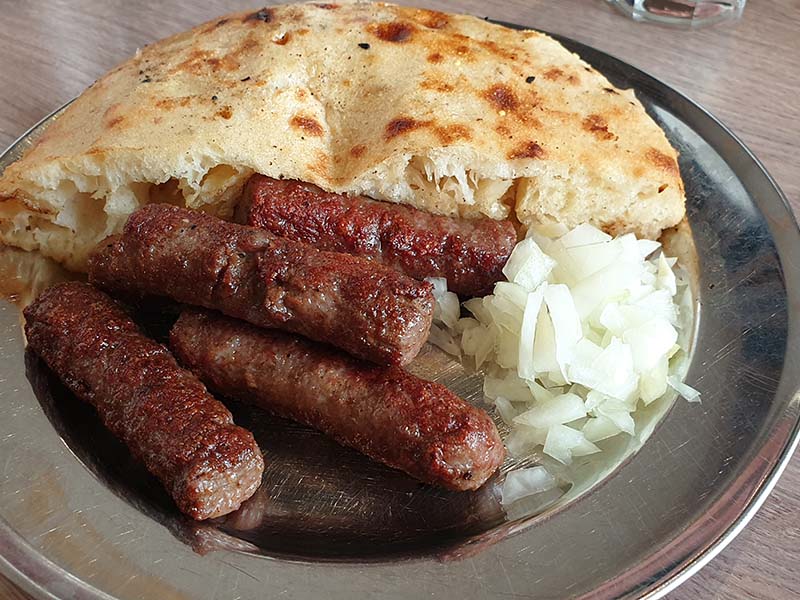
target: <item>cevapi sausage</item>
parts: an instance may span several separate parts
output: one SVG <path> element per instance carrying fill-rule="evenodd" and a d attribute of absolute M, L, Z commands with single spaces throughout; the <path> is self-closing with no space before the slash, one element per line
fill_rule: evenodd
<path fill-rule="evenodd" d="M 184 513 L 198 520 L 219 516 L 237 509 L 259 487 L 264 466 L 263 458 L 251 433 L 233 423 L 231 413 L 211 395 L 196 377 L 179 366 L 166 348 L 143 335 L 134 323 L 115 301 L 89 285 L 77 282 L 70 282 L 47 288 L 24 312 L 26 321 L 25 330 L 29 345 L 77 396 L 94 406 L 103 422 L 164 485 Z"/>
<path fill-rule="evenodd" d="M 379 366 L 358 360 L 336 350 L 283 332 L 255 328 L 245 323 L 208 311 L 190 310 L 183 313 L 171 331 L 170 344 L 180 361 L 198 375 L 211 388 L 261 407 L 277 415 L 301 422 L 324 432 L 339 442 L 427 483 L 440 485 L 453 490 L 467 490 L 479 488 L 503 461 L 504 449 L 496 427 L 487 413 L 466 403 L 440 384 L 421 380 L 396 367 Z"/>
<path fill-rule="evenodd" d="M 321 251 L 302 243 L 284 239 L 259 229 L 226 222 L 199 212 L 166 205 L 147 205 L 130 215 L 121 235 L 108 238 L 97 247 L 89 259 L 89 276 L 92 283 L 107 289 L 169 296 L 178 301 L 211 308 L 260 326 L 280 328 L 335 345 L 359 357 L 385 364 L 405 364 L 414 358 L 426 340 L 430 329 L 434 301 L 430 284 L 417 281 L 387 267 L 349 255 Z"/>
<path fill-rule="evenodd" d="M 429 277 L 446 277 L 449 290 L 465 296 L 484 295 L 491 292 L 493 284 L 504 279 L 502 270 L 518 238 L 511 221 L 486 218 L 460 219 L 436 215 L 404 205 L 326 192 L 313 185 L 293 180 L 278 180 L 255 174 L 248 181 L 244 193 L 248 224 L 268 230 L 277 235 L 310 244 L 322 250 L 358 255 L 387 265 L 417 279 Z"/>

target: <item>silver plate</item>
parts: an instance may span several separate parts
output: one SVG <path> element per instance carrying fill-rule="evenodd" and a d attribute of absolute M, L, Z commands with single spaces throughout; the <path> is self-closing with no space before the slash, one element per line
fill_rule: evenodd
<path fill-rule="evenodd" d="M 215 523 L 196 525 L 179 515 L 164 492 L 99 425 L 91 411 L 66 393 L 34 356 L 25 356 L 16 306 L 0 305 L 0 455 L 4 462 L 0 482 L 0 571 L 38 598 L 108 599 L 249 598 L 459 598 L 659 597 L 696 571 L 732 539 L 760 506 L 797 445 L 800 413 L 798 351 L 800 232 L 780 190 L 749 151 L 711 115 L 672 89 L 612 57 L 569 40 L 561 40 L 621 87 L 632 87 L 678 149 L 688 198 L 688 215 L 698 253 L 698 298 L 701 309 L 694 352 L 687 380 L 704 394 L 701 406 L 677 402 L 646 444 L 599 485 L 535 516 L 509 518 L 498 504 L 494 482 L 474 494 L 449 494 L 422 487 L 305 429 L 234 406 L 238 422 L 253 427 L 270 462 L 261 491 L 237 513 Z M 469 397 L 480 381 L 430 352 L 419 367 Z M 0 158 L 0 170 L 18 157 L 52 120 L 50 116 L 26 134 Z"/>

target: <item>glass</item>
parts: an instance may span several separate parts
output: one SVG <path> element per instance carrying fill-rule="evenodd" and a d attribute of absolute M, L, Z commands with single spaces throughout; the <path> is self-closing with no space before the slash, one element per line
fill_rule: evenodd
<path fill-rule="evenodd" d="M 697 27 L 740 18 L 747 0 L 607 0 L 636 20 L 652 22 L 668 25 L 683 27 Z"/>

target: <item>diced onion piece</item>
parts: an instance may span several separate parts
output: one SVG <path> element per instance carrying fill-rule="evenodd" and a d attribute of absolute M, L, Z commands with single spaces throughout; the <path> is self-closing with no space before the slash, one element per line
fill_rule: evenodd
<path fill-rule="evenodd" d="M 527 455 L 535 448 L 544 444 L 548 433 L 547 429 L 539 429 L 526 426 L 515 425 L 511 433 L 505 441 L 505 444 L 510 454 L 515 457 L 521 457 Z"/>
<path fill-rule="evenodd" d="M 657 317 L 664 318 L 673 326 L 677 324 L 678 318 L 678 308 L 675 304 L 673 298 L 674 294 L 665 289 L 658 289 L 636 300 L 634 305 L 626 308 L 637 309 L 645 313 L 649 313 L 650 318 Z"/>
<path fill-rule="evenodd" d="M 667 380 L 670 387 L 671 387 L 689 402 L 700 402 L 700 392 L 682 381 L 677 376 L 671 375 Z"/>
<path fill-rule="evenodd" d="M 552 400 L 555 396 L 560 394 L 560 391 L 554 394 L 554 392 L 541 385 L 534 380 L 528 380 L 526 383 L 536 402 L 544 402 Z"/>
<path fill-rule="evenodd" d="M 645 259 L 661 247 L 661 244 L 657 241 L 645 239 L 638 239 L 637 242 L 637 246 L 640 255 L 642 259 Z"/>
<path fill-rule="evenodd" d="M 467 310 L 471 312 L 480 323 L 488 326 L 492 320 L 491 314 L 488 309 L 487 306 L 491 299 L 491 295 L 484 298 L 473 298 L 463 303 L 463 305 Z"/>
<path fill-rule="evenodd" d="M 656 365 L 641 375 L 639 385 L 639 393 L 646 406 L 662 396 L 667 391 L 667 379 L 669 367 L 669 361 L 667 356 L 662 356 Z"/>
<path fill-rule="evenodd" d="M 590 365 L 574 365 L 570 367 L 569 374 L 571 381 L 581 384 L 588 388 L 594 389 L 608 396 L 622 400 L 626 400 L 636 389 L 638 384 L 638 377 L 633 368 L 633 358 L 630 347 L 614 337 L 609 344 Z"/>
<path fill-rule="evenodd" d="M 572 297 L 581 319 L 586 319 L 597 309 L 607 301 L 619 298 L 624 298 L 627 294 L 627 290 L 639 281 L 643 268 L 639 265 L 632 265 L 626 262 L 616 262 L 597 272 L 576 284 L 572 289 Z"/>
<path fill-rule="evenodd" d="M 519 414 L 510 401 L 503 397 L 501 395 L 495 399 L 495 406 L 498 412 L 505 423 L 512 426 L 514 418 Z"/>
<path fill-rule="evenodd" d="M 467 329 L 471 329 L 475 327 L 481 327 L 480 322 L 473 318 L 468 317 L 464 317 L 459 319 L 456 323 L 454 327 L 455 333 L 459 334 L 463 334 Z"/>
<path fill-rule="evenodd" d="M 662 253 L 659 258 L 658 266 L 657 281 L 659 288 L 668 291 L 672 297 L 677 294 L 677 284 L 675 275 L 665 256 Z"/>
<path fill-rule="evenodd" d="M 515 423 L 539 428 L 548 428 L 554 425 L 568 423 L 587 416 L 583 400 L 577 395 L 568 393 L 558 396 L 547 402 L 539 403 L 513 419 Z"/>
<path fill-rule="evenodd" d="M 556 334 L 550 316 L 543 307 L 542 311 L 538 319 L 534 342 L 533 366 L 536 373 L 546 373 L 559 370 L 556 352 Z"/>
<path fill-rule="evenodd" d="M 520 337 L 518 349 L 518 363 L 517 368 L 519 376 L 525 379 L 531 380 L 535 378 L 534 357 L 534 342 L 537 323 L 543 300 L 545 286 L 541 285 L 536 291 L 529 293 L 520 330 Z"/>
<path fill-rule="evenodd" d="M 671 350 L 677 340 L 677 330 L 665 319 L 655 318 L 643 324 L 625 331 L 622 338 L 625 343 L 629 345 L 633 356 L 634 369 L 639 373 L 643 373 L 655 367 L 661 357 Z"/>
<path fill-rule="evenodd" d="M 508 505 L 521 499 L 532 495 L 548 491 L 556 488 L 557 484 L 556 480 L 553 475 L 542 466 L 538 466 L 530 468 L 520 469 L 509 472 L 506 476 L 501 493 L 501 504 Z"/>
<path fill-rule="evenodd" d="M 509 281 L 518 284 L 527 291 L 532 291 L 545 281 L 555 265 L 555 261 L 544 253 L 532 238 L 526 238 L 515 246 L 503 270 L 504 274 Z"/>
<path fill-rule="evenodd" d="M 591 442 L 585 439 L 585 438 L 577 445 L 571 449 L 572 455 L 574 457 L 578 457 L 585 456 L 601 452 L 601 449 Z"/>
<path fill-rule="evenodd" d="M 567 374 L 567 365 L 571 362 L 575 347 L 582 336 L 582 328 L 581 321 L 575 307 L 572 296 L 567 286 L 563 284 L 547 285 L 544 294 L 544 299 L 551 318 L 555 335 L 556 359 L 560 370 L 565 379 L 569 381 Z"/>
<path fill-rule="evenodd" d="M 633 435 L 635 431 L 635 423 L 629 411 L 622 407 L 613 405 L 617 403 L 608 402 L 600 405 L 597 410 L 598 414 L 608 419 L 621 431 Z"/>
<path fill-rule="evenodd" d="M 591 442 L 596 442 L 616 436 L 621 432 L 617 425 L 605 416 L 601 416 L 588 419 L 584 425 L 582 430 L 586 439 Z"/>
<path fill-rule="evenodd" d="M 462 338 L 461 344 L 464 354 L 474 356 L 476 364 L 476 368 L 480 368 L 494 348 L 495 340 L 495 333 L 494 329 L 483 327 L 474 327 L 464 331 Z"/>
<path fill-rule="evenodd" d="M 578 226 L 560 237 L 558 241 L 562 243 L 565 248 L 570 248 L 601 244 L 612 240 L 612 237 L 594 226 L 585 223 Z"/>
<path fill-rule="evenodd" d="M 461 352 L 461 349 L 458 343 L 457 344 L 452 335 L 445 330 L 441 328 L 436 324 L 432 322 L 428 342 L 438 347 L 447 353 L 456 356 L 460 356 Z"/>
<path fill-rule="evenodd" d="M 582 446 L 586 440 L 582 432 L 564 425 L 554 425 L 549 428 L 543 449 L 544 453 L 565 464 L 570 464 L 572 461 L 572 450 L 577 447 Z"/>
<path fill-rule="evenodd" d="M 529 387 L 526 382 L 516 377 L 513 372 L 509 372 L 503 378 L 488 376 L 484 377 L 484 395 L 490 399 L 495 400 L 500 397 L 504 397 L 512 402 L 520 402 L 524 403 L 533 401 L 533 395 Z"/>
<path fill-rule="evenodd" d="M 435 302 L 434 308 L 433 319 L 433 323 L 443 323 L 449 330 L 454 327 L 460 316 L 460 303 L 457 295 L 447 290 L 447 282 L 445 278 L 428 277 L 424 280 L 431 283 L 433 287 L 433 294 Z"/>

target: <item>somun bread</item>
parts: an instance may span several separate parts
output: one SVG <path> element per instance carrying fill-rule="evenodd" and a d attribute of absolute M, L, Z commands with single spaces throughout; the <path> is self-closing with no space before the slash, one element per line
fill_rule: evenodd
<path fill-rule="evenodd" d="M 616 89 L 599 73 L 543 33 L 511 30 L 476 18 L 378 3 L 314 3 L 271 7 L 225 16 L 147 47 L 92 85 L 52 124 L 34 147 L 0 177 L 0 241 L 26 249 L 37 249 L 73 269 L 84 270 L 87 251 L 104 236 L 119 231 L 128 215 L 142 203 L 166 201 L 230 218 L 246 178 L 253 172 L 311 182 L 325 189 L 411 204 L 440 214 L 470 216 L 482 213 L 498 219 L 513 215 L 524 225 L 559 221 L 570 227 L 586 221 L 613 233 L 631 231 L 652 239 L 684 215 L 684 194 L 674 149 L 631 91 Z"/>

